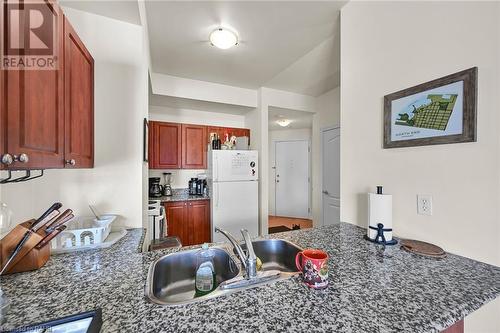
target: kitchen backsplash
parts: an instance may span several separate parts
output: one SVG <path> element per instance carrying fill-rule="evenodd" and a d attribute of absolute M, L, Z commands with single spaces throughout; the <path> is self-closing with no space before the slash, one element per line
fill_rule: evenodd
<path fill-rule="evenodd" d="M 191 178 L 196 178 L 200 174 L 205 174 L 207 170 L 199 169 L 195 169 L 191 170 L 187 169 L 183 169 L 179 170 L 149 170 L 149 177 L 161 177 L 161 184 L 164 184 L 163 172 L 172 172 L 172 180 L 171 184 L 172 188 L 188 188 L 188 183 Z"/>

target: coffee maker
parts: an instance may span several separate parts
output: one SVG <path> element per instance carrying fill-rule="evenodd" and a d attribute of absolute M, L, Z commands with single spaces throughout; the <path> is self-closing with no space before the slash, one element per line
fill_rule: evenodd
<path fill-rule="evenodd" d="M 152 197 L 161 197 L 163 192 L 163 186 L 160 185 L 160 177 L 152 177 L 150 178 L 149 179 L 149 196 Z"/>
<path fill-rule="evenodd" d="M 163 172 L 164 180 L 163 191 L 162 191 L 164 196 L 172 196 L 172 187 L 171 189 L 172 176 L 171 172 L 165 172 L 164 174 Z"/>

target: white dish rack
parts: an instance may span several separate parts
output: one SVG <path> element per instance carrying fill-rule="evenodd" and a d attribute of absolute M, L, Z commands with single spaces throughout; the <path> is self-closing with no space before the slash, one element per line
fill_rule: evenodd
<path fill-rule="evenodd" d="M 51 247 L 53 252 L 68 252 L 74 250 L 102 247 L 99 245 L 104 244 L 111 231 L 111 224 L 116 220 L 117 216 L 115 215 L 101 215 L 101 219 L 97 219 L 93 217 L 77 217 L 69 222 L 67 228 L 51 242 Z"/>

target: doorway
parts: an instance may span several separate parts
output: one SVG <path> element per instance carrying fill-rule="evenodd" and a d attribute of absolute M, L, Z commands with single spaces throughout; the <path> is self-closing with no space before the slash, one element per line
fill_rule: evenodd
<path fill-rule="evenodd" d="M 310 197 L 309 156 L 310 146 L 309 141 L 303 140 L 295 141 L 277 141 L 275 144 L 275 206 L 276 216 L 288 217 L 305 219 L 309 218 L 310 210 Z"/>
<path fill-rule="evenodd" d="M 274 142 L 274 202 L 275 202 L 274 213 L 269 218 L 269 233 L 281 232 L 312 227 L 312 220 L 310 219 L 311 209 L 310 166 L 310 140 L 291 140 L 289 141 L 278 141 Z"/>
<path fill-rule="evenodd" d="M 311 178 L 312 162 L 311 158 L 312 122 L 313 113 L 309 112 L 280 108 L 270 107 L 268 120 L 269 128 L 268 144 L 269 160 L 269 193 L 268 197 L 269 209 L 268 232 L 273 233 L 313 227 L 312 217 Z"/>
<path fill-rule="evenodd" d="M 340 128 L 323 129 L 321 134 L 322 146 L 322 182 L 323 186 L 322 191 L 322 199 L 323 225 L 331 225 L 340 223 L 340 205 L 341 201 L 340 194 Z"/>

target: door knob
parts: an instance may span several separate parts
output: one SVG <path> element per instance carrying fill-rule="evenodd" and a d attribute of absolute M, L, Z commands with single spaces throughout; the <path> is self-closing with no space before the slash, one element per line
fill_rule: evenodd
<path fill-rule="evenodd" d="M 17 161 L 23 163 L 27 163 L 29 160 L 29 158 L 27 154 L 23 153 L 19 154 L 21 155 L 14 155 L 13 157 L 14 161 Z"/>
<path fill-rule="evenodd" d="M 73 159 L 67 159 L 69 160 L 65 160 L 65 164 L 67 165 L 71 165 L 72 166 L 76 165 L 76 161 Z"/>
<path fill-rule="evenodd" d="M 279 180 L 276 180 L 277 183 L 279 183 Z"/>
<path fill-rule="evenodd" d="M 323 194 L 329 195 L 328 194 L 330 193 L 326 190 L 323 190 Z"/>
<path fill-rule="evenodd" d="M 8 165 L 12 164 L 14 160 L 12 156 L 13 155 L 6 153 L 8 154 L 3 154 L 1 158 L 1 163 L 7 165 Z"/>

